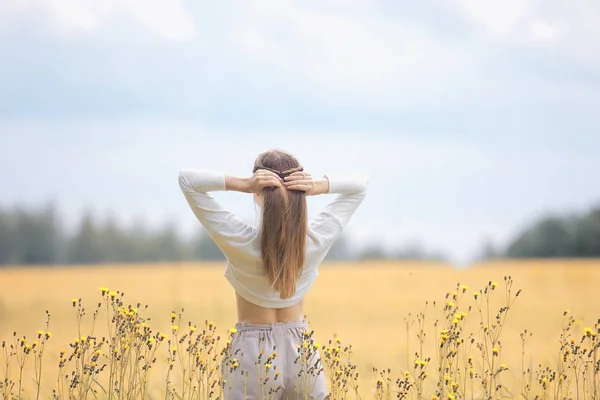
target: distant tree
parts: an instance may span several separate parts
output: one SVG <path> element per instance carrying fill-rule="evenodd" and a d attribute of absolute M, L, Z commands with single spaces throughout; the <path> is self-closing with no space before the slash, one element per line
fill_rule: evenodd
<path fill-rule="evenodd" d="M 390 258 L 388 253 L 386 251 L 383 246 L 377 243 L 371 243 L 365 247 L 362 251 L 360 251 L 357 258 L 360 260 L 379 260 L 386 259 Z"/>
<path fill-rule="evenodd" d="M 574 253 L 583 257 L 596 257 L 600 256 L 600 205 L 597 208 L 593 209 L 579 220 L 575 234 L 573 249 Z"/>
<path fill-rule="evenodd" d="M 12 232 L 13 237 L 11 241 L 13 248 L 13 253 L 12 257 L 15 263 L 20 264 L 34 265 L 45 264 L 51 264 L 56 262 L 58 253 L 57 241 L 60 240 L 60 234 L 57 223 L 55 211 L 53 205 L 49 205 L 42 209 L 37 211 L 30 211 L 19 209 L 15 211 L 14 228 Z"/>
<path fill-rule="evenodd" d="M 0 265 L 13 264 L 17 262 L 16 256 L 14 251 L 15 247 L 15 230 L 14 217 L 8 213 L 0 210 Z"/>
<path fill-rule="evenodd" d="M 225 256 L 220 249 L 212 239 L 206 232 L 205 230 L 201 229 L 198 233 L 193 240 L 193 255 L 195 259 L 207 261 L 216 261 L 225 260 Z"/>
<path fill-rule="evenodd" d="M 179 261 L 183 259 L 183 246 L 173 225 L 168 224 L 157 234 L 156 241 L 156 259 L 159 261 Z"/>
<path fill-rule="evenodd" d="M 325 258 L 325 260 L 349 260 L 355 257 L 354 256 L 350 248 L 350 241 L 346 235 L 342 234 L 338 238 L 333 244 Z"/>
<path fill-rule="evenodd" d="M 504 256 L 511 258 L 529 258 L 536 257 L 543 258 L 566 257 L 600 257 L 600 206 L 582 215 L 556 216 L 546 216 L 523 230 L 507 247 Z"/>
<path fill-rule="evenodd" d="M 102 249 L 100 234 L 97 228 L 92 214 L 88 211 L 82 217 L 78 231 L 70 240 L 68 248 L 69 254 L 68 258 L 71 263 L 76 264 L 88 264 L 99 263 L 105 261 L 105 255 Z"/>

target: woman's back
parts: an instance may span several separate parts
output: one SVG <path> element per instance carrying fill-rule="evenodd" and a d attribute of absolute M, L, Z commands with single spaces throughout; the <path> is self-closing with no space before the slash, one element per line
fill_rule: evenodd
<path fill-rule="evenodd" d="M 243 306 L 246 302 L 258 307 L 252 309 L 284 309 L 295 306 L 302 300 L 318 276 L 318 267 L 364 198 L 366 193 L 367 179 L 361 175 L 338 176 L 330 175 L 326 178 L 326 193 L 334 193 L 338 196 L 308 224 L 306 231 L 306 242 L 304 264 L 296 281 L 294 294 L 286 298 L 282 298 L 279 292 L 272 287 L 265 272 L 261 252 L 259 229 L 246 223 L 222 206 L 209 192 L 226 190 L 225 174 L 212 171 L 198 170 L 182 170 L 179 175 L 180 186 L 192 210 L 212 239 L 222 251 L 227 260 L 224 274 L 236 292 L 245 302 L 237 302 Z"/>

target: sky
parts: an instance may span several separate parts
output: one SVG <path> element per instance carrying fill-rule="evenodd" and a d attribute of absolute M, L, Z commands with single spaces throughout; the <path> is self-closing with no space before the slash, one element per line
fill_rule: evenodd
<path fill-rule="evenodd" d="M 358 248 L 380 243 L 391 249 L 415 244 L 447 254 L 456 265 L 467 265 L 487 239 L 502 247 L 537 218 L 548 213 L 584 212 L 600 202 L 600 36 L 600 5 L 597 1 L 477 0 L 370 1 L 364 0 L 249 1 L 111 0 L 19 0 L 0 3 L 0 207 L 35 206 L 54 200 L 69 225 L 87 208 L 101 215 L 116 214 L 125 224 L 135 220 L 155 227 L 168 222 L 187 233 L 199 228 L 176 183 L 181 168 L 204 168 L 248 176 L 257 153 L 274 147 L 293 152 L 314 176 L 335 172 L 366 172 L 370 179 L 368 195 L 345 232 Z M 216 196 L 247 221 L 255 221 L 256 211 L 249 195 L 221 192 Z M 326 205 L 331 195 L 309 199 L 310 216 Z"/>

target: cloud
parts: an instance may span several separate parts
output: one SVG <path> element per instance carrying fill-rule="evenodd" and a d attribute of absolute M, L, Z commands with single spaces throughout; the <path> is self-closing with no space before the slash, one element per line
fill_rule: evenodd
<path fill-rule="evenodd" d="M 399 20 L 387 17 L 369 3 L 352 3 L 353 7 L 337 2 L 329 2 L 326 6 L 295 2 L 264 1 L 260 2 L 239 2 L 240 9 L 235 15 L 235 29 L 232 35 L 234 42 L 241 53 L 251 62 L 277 74 L 283 74 L 292 82 L 303 82 L 320 91 L 325 99 L 335 104 L 360 102 L 384 108 L 391 101 L 404 103 L 418 101 L 419 97 L 428 96 L 440 85 L 447 86 L 451 83 L 465 79 L 473 69 L 473 59 L 467 48 L 463 45 L 434 34 L 426 27 L 409 20 Z"/>
<path fill-rule="evenodd" d="M 111 26 L 116 22 L 122 21 L 142 25 L 157 34 L 172 41 L 186 41 L 194 38 L 195 32 L 195 23 L 193 17 L 185 8 L 180 0 L 109 0 L 97 1 L 75 0 L 25 0 L 4 4 L 1 16 L 4 21 L 30 14 L 43 15 L 42 19 L 51 27 L 52 31 L 61 35 L 76 35 L 97 30 Z"/>
<path fill-rule="evenodd" d="M 575 2 L 566 2 L 555 0 L 544 1 L 532 0 L 461 0 L 452 3 L 465 20 L 472 24 L 496 40 L 503 40 L 519 46 L 550 46 L 567 54 L 600 65 L 600 56 L 597 51 L 589 52 L 593 48 L 597 48 L 600 44 L 600 26 L 597 22 L 600 18 L 600 3 L 594 0 L 583 0 Z"/>

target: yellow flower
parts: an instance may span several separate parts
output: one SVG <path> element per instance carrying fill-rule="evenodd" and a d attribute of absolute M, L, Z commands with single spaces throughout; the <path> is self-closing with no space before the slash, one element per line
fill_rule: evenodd
<path fill-rule="evenodd" d="M 73 298 L 72 301 L 73 306 L 75 306 L 78 301 L 78 300 L 77 298 Z"/>
<path fill-rule="evenodd" d="M 492 350 L 494 356 L 498 356 L 499 352 L 499 348 L 498 347 L 494 347 Z"/>
<path fill-rule="evenodd" d="M 589 336 L 588 337 L 592 335 L 592 331 L 593 332 L 591 328 L 587 327 L 584 330 L 584 332 L 585 336 Z"/>
<path fill-rule="evenodd" d="M 450 308 L 454 307 L 455 303 L 454 305 L 454 302 L 450 301 L 448 301 L 446 305 L 448 305 L 446 306 Z"/>
<path fill-rule="evenodd" d="M 266 362 L 265 367 L 267 370 L 271 368 L 271 364 L 267 363 Z"/>
<path fill-rule="evenodd" d="M 163 333 L 159 333 L 161 334 L 159 336 L 161 340 L 163 340 L 167 338 L 167 335 Z"/>
<path fill-rule="evenodd" d="M 48 331 L 48 332 L 45 333 L 47 339 L 51 338 L 52 337 L 52 333 Z"/>
<path fill-rule="evenodd" d="M 315 344 L 314 342 L 313 347 L 316 349 L 320 348 L 320 344 L 316 343 Z"/>
<path fill-rule="evenodd" d="M 173 321 L 177 318 L 177 314 L 173 312 L 171 312 L 171 320 Z"/>
<path fill-rule="evenodd" d="M 102 295 L 105 295 L 109 290 L 108 288 L 104 287 L 100 287 L 99 290 L 101 291 Z"/>
<path fill-rule="evenodd" d="M 498 285 L 497 282 L 495 282 L 495 281 L 491 283 L 492 290 L 493 288 L 494 290 L 497 286 Z"/>
<path fill-rule="evenodd" d="M 237 329 L 235 328 L 231 328 L 230 331 L 231 334 L 233 334 L 237 333 Z"/>
<path fill-rule="evenodd" d="M 102 351 L 99 349 L 95 352 L 97 356 L 98 354 L 98 356 L 102 354 Z"/>
<path fill-rule="evenodd" d="M 454 400 L 455 398 L 455 396 L 453 394 L 449 393 L 448 396 L 448 400 Z"/>
<path fill-rule="evenodd" d="M 209 321 L 207 325 L 208 325 L 209 329 L 210 328 L 214 327 L 214 323 L 211 321 Z"/>
<path fill-rule="evenodd" d="M 176 333 L 178 331 L 179 327 L 177 325 L 173 325 L 171 328 L 173 333 Z"/>
<path fill-rule="evenodd" d="M 462 288 L 463 293 L 467 291 L 468 289 L 469 291 L 469 286 L 465 285 L 461 285 L 461 290 Z"/>
<path fill-rule="evenodd" d="M 501 370 L 506 370 L 508 369 L 506 365 L 507 364 L 501 364 L 500 367 Z"/>
<path fill-rule="evenodd" d="M 38 338 L 42 338 L 40 337 L 44 335 L 44 331 L 40 330 L 38 332 Z"/>
<path fill-rule="evenodd" d="M 191 332 L 194 332 L 198 329 L 194 326 L 191 326 L 190 329 Z"/>
<path fill-rule="evenodd" d="M 117 292 L 113 291 L 111 291 L 110 293 L 109 291 L 109 296 L 114 299 L 117 295 Z"/>
<path fill-rule="evenodd" d="M 473 295 L 474 293 L 474 298 L 477 299 L 479 294 L 479 292 L 474 292 Z"/>

